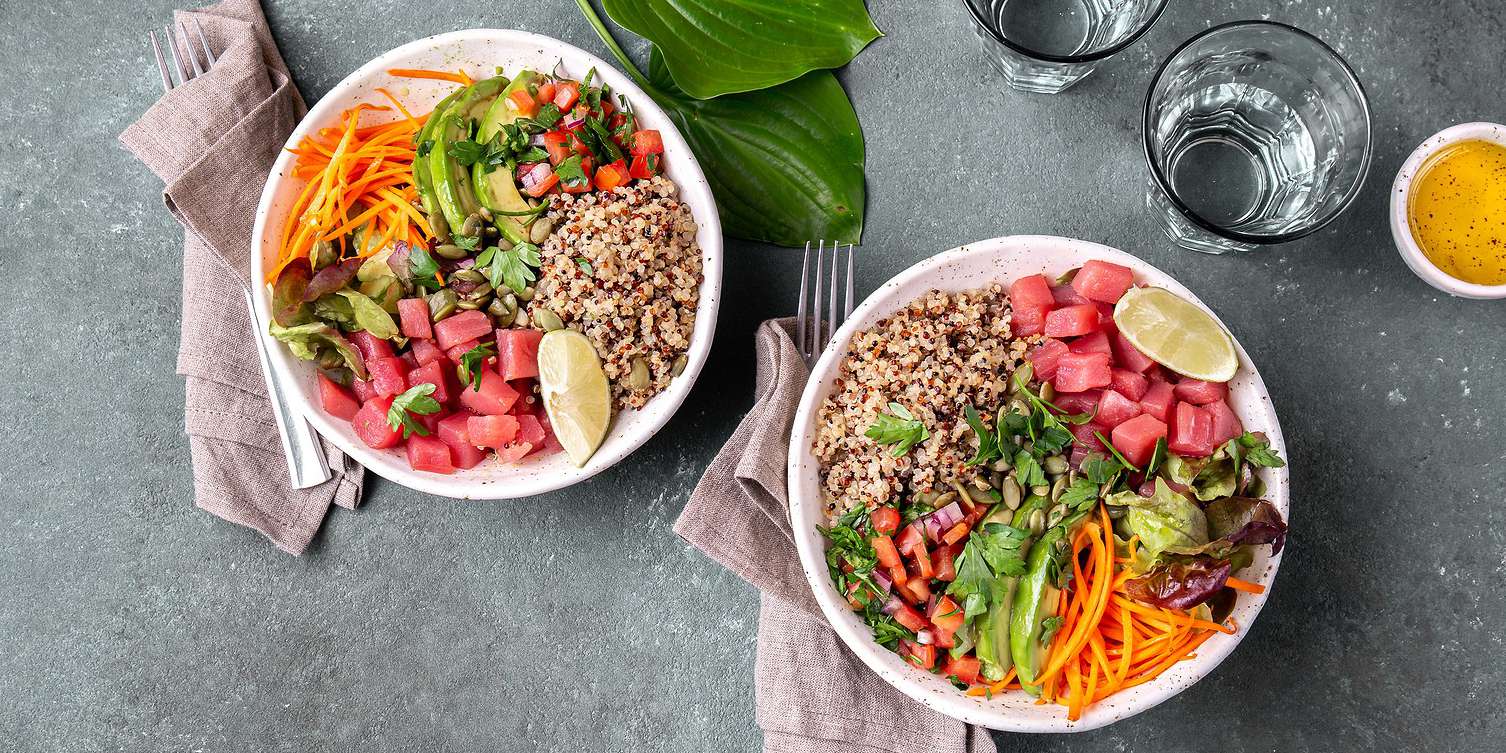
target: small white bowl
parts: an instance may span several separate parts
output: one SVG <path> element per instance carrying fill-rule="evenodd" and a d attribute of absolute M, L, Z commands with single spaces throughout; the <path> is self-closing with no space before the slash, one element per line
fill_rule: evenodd
<path fill-rule="evenodd" d="M 1506 126 L 1488 122 L 1470 122 L 1456 125 L 1440 131 L 1420 144 L 1400 168 L 1393 183 L 1390 200 L 1390 224 L 1394 242 L 1402 258 L 1415 274 L 1437 289 L 1458 297 L 1474 299 L 1506 299 L 1506 285 L 1485 285 L 1466 282 L 1448 274 L 1436 266 L 1424 253 L 1412 235 L 1408 218 L 1408 207 L 1412 181 L 1427 159 L 1446 147 L 1462 141 L 1481 140 L 1506 146 Z"/>
<path fill-rule="evenodd" d="M 878 676 L 921 704 L 958 720 L 1003 731 L 1038 733 L 1080 732 L 1099 728 L 1149 709 L 1193 685 L 1226 658 L 1251 629 L 1269 594 L 1283 554 L 1271 555 L 1269 547 L 1258 547 L 1252 565 L 1240 577 L 1266 586 L 1262 594 L 1240 594 L 1231 616 L 1239 627 L 1235 635 L 1216 634 L 1201 645 L 1193 659 L 1178 662 L 1154 680 L 1123 691 L 1087 707 L 1078 721 L 1068 721 L 1065 706 L 1040 704 L 1022 691 L 1009 691 L 992 698 L 968 697 L 940 676 L 914 667 L 875 642 L 871 632 L 832 585 L 824 558 L 825 544 L 815 525 L 826 525 L 819 489 L 818 462 L 811 452 L 819 403 L 830 393 L 851 337 L 933 289 L 959 292 L 1040 272 L 1052 278 L 1093 258 L 1130 266 L 1139 283 L 1163 287 L 1207 310 L 1197 297 L 1168 274 L 1123 251 L 1086 241 L 1051 236 L 1010 236 L 973 243 L 923 260 L 895 277 L 868 296 L 836 334 L 812 370 L 793 422 L 787 469 L 790 518 L 802 568 L 825 617 L 848 647 Z M 1230 383 L 1230 403 L 1247 429 L 1266 433 L 1274 450 L 1289 463 L 1286 467 L 1269 469 L 1262 475 L 1267 485 L 1266 497 L 1290 523 L 1289 472 L 1291 463 L 1270 395 L 1245 350 L 1235 342 L 1242 368 Z M 1238 672 L 1265 673 L 1269 668 L 1246 664 Z"/>
<path fill-rule="evenodd" d="M 470 499 L 510 499 L 540 494 L 581 482 L 623 460 L 664 426 L 687 397 L 708 355 L 716 323 L 722 274 L 722 237 L 716 205 L 709 186 L 689 146 L 664 111 L 627 76 L 602 59 L 553 38 L 516 30 L 470 29 L 420 39 L 384 53 L 353 72 L 320 99 L 288 139 L 289 148 L 313 130 L 335 123 L 342 111 L 362 102 L 387 104 L 375 88 L 384 87 L 396 94 L 411 110 L 426 111 L 455 88 L 453 84 L 394 77 L 386 72 L 394 68 L 465 69 L 473 73 L 489 73 L 498 65 L 513 73 L 523 67 L 552 71 L 559 62 L 568 73 L 579 78 L 594 66 L 598 78 L 629 99 L 644 127 L 660 130 L 664 142 L 665 172 L 676 183 L 697 224 L 697 240 L 702 256 L 703 281 L 685 371 L 642 409 L 620 411 L 602 445 L 583 468 L 578 468 L 562 453 L 509 465 L 491 461 L 448 475 L 411 470 L 402 451 L 370 449 L 355 434 L 350 423 L 325 414 L 319 403 L 315 367 L 294 357 L 264 330 L 255 334 L 267 341 L 273 366 L 283 379 L 291 406 L 340 449 L 376 474 L 416 490 L 447 497 Z M 279 234 L 302 182 L 291 177 L 294 155 L 284 150 L 272 168 L 256 214 L 250 251 L 255 304 L 262 321 L 270 321 L 269 287 L 259 283 L 276 256 Z"/>

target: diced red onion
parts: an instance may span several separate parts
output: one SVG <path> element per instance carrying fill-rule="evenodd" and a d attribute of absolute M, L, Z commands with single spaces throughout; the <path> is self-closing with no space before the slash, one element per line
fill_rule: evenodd
<path fill-rule="evenodd" d="M 565 116 L 562 120 L 563 127 L 568 130 L 576 130 L 583 126 L 585 120 L 585 116 L 575 116 L 572 110 L 572 114 Z"/>
<path fill-rule="evenodd" d="M 530 140 L 530 145 L 537 147 L 542 147 L 546 145 L 546 142 L 543 133 L 533 134 Z"/>
<path fill-rule="evenodd" d="M 474 258 L 470 258 L 468 257 L 455 263 L 455 267 L 458 269 L 472 268 L 475 263 Z"/>
<path fill-rule="evenodd" d="M 920 521 L 923 529 L 927 537 L 932 541 L 939 541 L 944 532 L 940 520 L 933 514 L 927 516 Z"/>
<path fill-rule="evenodd" d="M 875 568 L 872 572 L 873 577 L 876 584 L 886 595 L 892 592 L 892 579 L 887 573 L 880 569 Z"/>
<path fill-rule="evenodd" d="M 885 614 L 891 615 L 900 610 L 904 605 L 903 601 L 897 596 L 891 595 L 880 610 Z"/>
<path fill-rule="evenodd" d="M 937 511 L 932 514 L 938 521 L 944 532 L 952 528 L 961 522 L 965 516 L 957 502 L 953 502 Z"/>
<path fill-rule="evenodd" d="M 552 166 L 545 162 L 537 163 L 537 164 L 525 174 L 522 177 L 521 181 L 525 189 L 531 189 L 538 185 L 548 178 L 553 172 Z"/>
<path fill-rule="evenodd" d="M 916 643 L 920 645 L 930 645 L 934 643 L 934 636 L 931 630 L 921 630 L 916 633 Z"/>
<path fill-rule="evenodd" d="M 935 606 L 937 602 L 937 597 L 934 593 L 928 598 L 927 607 L 925 613 L 927 615 L 935 614 Z"/>

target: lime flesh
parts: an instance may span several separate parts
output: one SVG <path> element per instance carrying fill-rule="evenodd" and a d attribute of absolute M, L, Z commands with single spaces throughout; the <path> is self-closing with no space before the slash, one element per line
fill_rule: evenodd
<path fill-rule="evenodd" d="M 588 338 L 576 331 L 561 329 L 548 332 L 541 340 L 538 353 L 539 383 L 546 411 L 556 437 L 570 458 L 578 467 L 584 466 L 604 440 L 612 418 L 610 389 L 599 358 Z"/>
<path fill-rule="evenodd" d="M 1231 338 L 1218 322 L 1200 307 L 1163 288 L 1130 288 L 1116 304 L 1113 319 L 1119 331 L 1142 353 L 1178 374 L 1209 382 L 1226 382 L 1236 374 L 1239 361 Z"/>

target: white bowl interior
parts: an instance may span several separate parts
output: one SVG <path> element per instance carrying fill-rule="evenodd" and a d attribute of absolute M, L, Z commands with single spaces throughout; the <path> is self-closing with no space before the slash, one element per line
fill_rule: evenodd
<path fill-rule="evenodd" d="M 1121 692 L 1087 708 L 1078 722 L 1068 722 L 1064 706 L 1035 704 L 1034 699 L 1017 690 L 990 699 L 969 697 L 940 677 L 907 664 L 899 656 L 873 642 L 871 632 L 837 592 L 826 570 L 823 540 L 815 526 L 825 523 L 818 488 L 818 464 L 810 451 L 819 404 L 828 395 L 850 338 L 932 289 L 962 291 L 1041 272 L 1052 278 L 1091 259 L 1100 259 L 1132 267 L 1138 283 L 1164 287 L 1206 308 L 1193 294 L 1162 271 L 1122 251 L 1090 242 L 1049 236 L 1010 236 L 967 245 L 924 260 L 884 284 L 864 301 L 838 333 L 815 366 L 800 403 L 793 426 L 788 466 L 791 519 L 803 568 L 823 612 L 845 642 L 871 669 L 910 697 L 935 710 L 961 720 L 999 730 L 1022 732 L 1070 732 L 1094 729 L 1150 708 L 1195 683 L 1221 662 L 1250 629 L 1267 596 L 1241 594 L 1232 615 L 1240 628 L 1235 635 L 1216 635 L 1203 644 L 1194 659 L 1180 662 L 1153 681 Z M 1231 385 L 1231 404 L 1249 431 L 1265 431 L 1276 451 L 1286 459 L 1284 440 L 1268 393 L 1246 352 L 1235 342 L 1243 366 Z M 1271 587 L 1280 559 L 1263 546 L 1251 566 L 1240 577 Z M 1289 520 L 1287 467 L 1266 474 L 1269 498 Z"/>
<path fill-rule="evenodd" d="M 383 54 L 352 73 L 316 104 L 287 141 L 290 147 L 307 133 L 336 123 L 341 112 L 361 102 L 387 103 L 376 90 L 379 86 L 393 93 L 412 111 L 425 112 L 455 88 L 453 84 L 390 76 L 386 71 L 395 68 L 463 69 L 475 76 L 489 75 L 499 65 L 511 75 L 524 67 L 550 71 L 562 60 L 565 73 L 578 78 L 594 67 L 599 78 L 629 99 L 645 128 L 658 129 L 664 137 L 666 174 L 678 185 L 681 199 L 689 204 L 697 224 L 703 276 L 698 311 L 685 371 L 642 409 L 619 413 L 603 445 L 583 468 L 578 468 L 561 453 L 508 465 L 489 460 L 472 469 L 448 475 L 411 471 L 401 450 L 372 450 L 357 438 L 349 423 L 326 415 L 319 406 L 315 367 L 292 356 L 263 330 L 272 354 L 273 367 L 283 376 L 292 406 L 312 423 L 320 433 L 367 468 L 390 480 L 425 492 L 457 498 L 491 499 L 514 498 L 547 492 L 579 482 L 615 464 L 647 441 L 668 421 L 687 396 L 706 359 L 715 327 L 722 268 L 722 235 L 713 196 L 693 153 L 665 113 L 629 78 L 604 61 L 580 49 L 548 37 L 512 30 L 472 29 L 417 40 Z M 251 252 L 253 280 L 261 281 L 277 255 L 277 241 L 291 205 L 305 182 L 288 177 L 295 157 L 285 151 L 273 166 L 256 215 Z M 265 285 L 255 285 L 255 299 L 262 321 L 269 321 L 270 293 Z"/>
<path fill-rule="evenodd" d="M 1445 147 L 1462 141 L 1473 140 L 1487 141 L 1506 146 L 1506 126 L 1488 122 L 1473 122 L 1456 125 L 1441 131 L 1420 144 L 1398 170 L 1390 195 L 1390 225 L 1394 242 L 1402 258 L 1413 272 L 1434 287 L 1455 296 L 1476 299 L 1506 299 L 1506 285 L 1485 285 L 1467 282 L 1451 276 L 1436 266 L 1424 253 L 1411 233 L 1408 217 L 1410 190 L 1413 179 L 1427 160 Z"/>

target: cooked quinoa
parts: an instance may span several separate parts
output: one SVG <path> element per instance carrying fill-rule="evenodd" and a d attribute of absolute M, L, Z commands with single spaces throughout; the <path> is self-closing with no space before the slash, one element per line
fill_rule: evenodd
<path fill-rule="evenodd" d="M 957 293 L 931 292 L 852 338 L 831 393 L 820 407 L 813 451 L 820 464 L 823 498 L 829 519 L 859 504 L 871 506 L 898 499 L 907 492 L 918 494 L 944 490 L 954 481 L 969 483 L 979 478 L 979 471 L 963 465 L 975 452 L 977 442 L 964 418 L 964 406 L 996 406 L 1007 391 L 1008 377 L 1021 362 L 1031 341 L 1012 337 L 1010 327 L 1011 308 L 1003 286 L 995 284 L 983 289 Z M 896 459 L 892 446 L 880 445 L 863 434 L 892 401 L 905 407 L 930 430 L 930 437 Z"/>
<path fill-rule="evenodd" d="M 554 228 L 542 247 L 538 292 L 527 308 L 530 318 L 541 307 L 555 312 L 567 326 L 589 337 L 602 361 L 617 408 L 640 407 L 669 385 L 690 345 L 702 279 L 701 252 L 696 241 L 697 226 L 688 205 L 678 200 L 675 183 L 661 175 L 607 191 L 559 195 L 545 215 Z M 630 378 L 634 361 L 640 359 L 647 368 L 648 382 L 633 390 Z"/>

